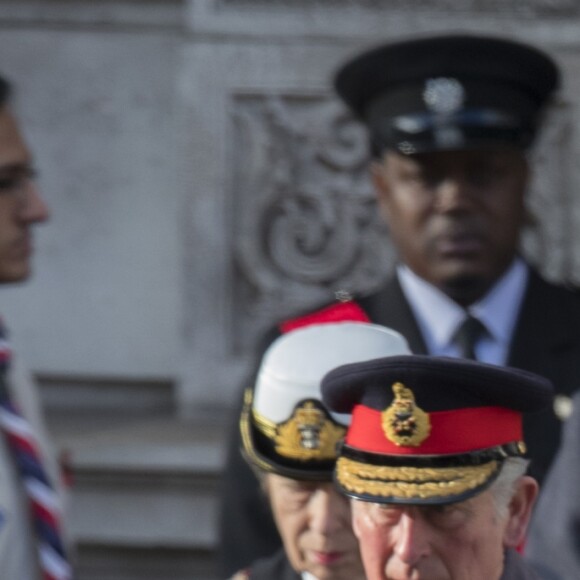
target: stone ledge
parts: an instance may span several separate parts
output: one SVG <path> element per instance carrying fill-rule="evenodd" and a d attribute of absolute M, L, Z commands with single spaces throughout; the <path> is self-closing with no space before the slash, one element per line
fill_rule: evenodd
<path fill-rule="evenodd" d="M 159 548 L 154 550 L 148 549 L 139 549 L 129 546 L 120 546 L 112 547 L 107 545 L 93 544 L 85 544 L 78 547 L 77 553 L 80 564 L 78 568 L 78 580 L 217 580 L 212 553 L 202 550 L 188 550 Z"/>
<path fill-rule="evenodd" d="M 69 509 L 69 527 L 73 541 L 78 545 L 124 546 L 136 549 L 155 548 L 212 551 L 217 540 L 218 483 L 225 456 L 224 430 L 219 421 L 209 425 L 168 417 L 125 420 L 122 416 L 102 418 L 100 422 L 93 416 L 89 429 L 83 417 L 69 417 L 66 425 L 61 422 L 56 430 L 58 447 L 66 449 L 73 478 Z"/>
<path fill-rule="evenodd" d="M 142 480 L 128 480 L 129 485 L 122 485 L 118 481 L 98 484 L 94 482 L 79 484 L 72 495 L 69 512 L 69 529 L 75 543 L 79 545 L 96 543 L 111 546 L 130 546 L 134 548 L 169 548 L 214 550 L 217 539 L 217 526 L 218 500 L 213 489 L 202 491 L 194 485 L 177 485 L 171 479 L 154 481 Z"/>
<path fill-rule="evenodd" d="M 449 0 L 444 3 L 437 0 L 397 0 L 392 2 L 347 0 L 328 2 L 321 0 L 302 0 L 297 3 L 292 2 L 257 0 L 187 0 L 187 28 L 198 39 L 203 35 L 220 40 L 243 39 L 293 39 L 302 38 L 318 42 L 322 39 L 342 42 L 353 40 L 369 43 L 376 42 L 392 34 L 415 34 L 421 29 L 433 32 L 449 32 L 450 28 L 482 33 L 498 31 L 498 23 L 503 24 L 503 30 L 521 34 L 521 21 L 527 22 L 526 34 L 541 36 L 546 27 L 558 27 L 560 34 L 553 41 L 577 44 L 580 9 L 572 0 L 523 0 L 519 2 L 510 2 L 478 0 Z"/>
<path fill-rule="evenodd" d="M 61 434 L 59 438 L 59 446 L 66 448 L 69 454 L 73 469 L 77 472 L 101 471 L 106 472 L 160 473 L 209 474 L 218 475 L 223 466 L 225 442 L 222 429 L 205 427 L 201 429 L 191 422 L 170 417 L 152 419 L 130 420 L 127 424 L 108 427 L 101 431 L 75 434 L 73 439 L 70 435 Z"/>
<path fill-rule="evenodd" d="M 36 375 L 45 409 L 63 421 L 68 422 L 74 421 L 75 417 L 81 417 L 85 420 L 94 417 L 104 419 L 102 416 L 104 412 L 118 414 L 122 412 L 129 414 L 149 413 L 157 415 L 172 413 L 175 409 L 175 385 L 171 378 L 152 379 L 147 377 L 139 378 L 108 377 L 98 376 L 65 376 L 43 373 Z"/>
<path fill-rule="evenodd" d="M 73 2 L 65 0 L 37 0 L 24 2 L 18 0 L 0 2 L 0 25 L 40 26 L 45 27 L 55 26 L 62 27 L 120 28 L 164 30 L 169 29 L 181 29 L 183 16 L 183 0 L 77 0 Z"/>

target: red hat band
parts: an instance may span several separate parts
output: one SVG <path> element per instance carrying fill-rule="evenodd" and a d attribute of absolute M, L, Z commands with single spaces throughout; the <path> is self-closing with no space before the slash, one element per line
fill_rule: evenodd
<path fill-rule="evenodd" d="M 429 426 L 423 429 L 426 433 L 417 440 L 406 442 L 404 438 L 389 435 L 389 431 L 385 427 L 386 413 L 361 405 L 356 405 L 353 410 L 352 421 L 345 442 L 349 446 L 362 451 L 387 455 L 434 455 L 457 454 L 490 448 L 512 442 L 522 441 L 523 437 L 521 413 L 502 407 L 486 407 L 466 408 L 435 412 L 423 413 Z M 416 422 L 421 423 L 421 418 Z"/>

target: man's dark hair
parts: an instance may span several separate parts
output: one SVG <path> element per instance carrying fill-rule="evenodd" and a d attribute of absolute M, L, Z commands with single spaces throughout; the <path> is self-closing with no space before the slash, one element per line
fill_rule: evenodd
<path fill-rule="evenodd" d="M 0 108 L 6 105 L 10 99 L 12 91 L 12 87 L 10 83 L 7 79 L 0 75 Z"/>

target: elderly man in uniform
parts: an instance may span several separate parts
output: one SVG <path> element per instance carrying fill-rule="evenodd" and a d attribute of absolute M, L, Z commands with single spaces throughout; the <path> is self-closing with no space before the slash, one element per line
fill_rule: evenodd
<path fill-rule="evenodd" d="M 414 353 L 475 358 L 483 362 L 520 368 L 546 376 L 554 383 L 558 401 L 568 398 L 577 387 L 580 374 L 580 301 L 576 292 L 547 283 L 518 253 L 519 236 L 527 220 L 525 197 L 529 176 L 528 153 L 533 144 L 547 105 L 559 84 L 559 71 L 551 58 L 533 47 L 503 39 L 464 35 L 448 35 L 391 43 L 361 54 L 345 64 L 335 76 L 335 87 L 339 96 L 368 129 L 373 159 L 370 166 L 379 206 L 399 258 L 396 270 L 380 291 L 343 305 L 377 323 L 397 330 L 406 337 Z M 238 520 L 237 537 L 222 527 L 224 546 L 235 544 L 241 560 L 246 550 L 271 549 L 273 535 L 266 524 L 261 528 L 247 509 L 251 483 L 240 459 L 231 453 L 224 497 L 224 513 Z M 525 432 L 531 458 L 530 473 L 541 483 L 558 448 L 562 417 L 550 407 L 525 419 Z M 318 316 L 332 317 L 327 307 Z M 252 517 L 251 531 L 242 522 Z"/>
<path fill-rule="evenodd" d="M 375 325 L 346 322 L 311 326 L 293 331 L 276 340 L 265 354 L 254 389 L 248 389 L 240 422 L 244 456 L 257 473 L 267 497 L 284 547 L 270 557 L 258 561 L 235 575 L 234 579 L 270 580 L 274 579 L 333 580 L 364 580 L 357 540 L 352 531 L 348 500 L 338 492 L 331 480 L 338 447 L 342 441 L 350 415 L 331 415 L 321 401 L 320 382 L 325 373 L 340 364 L 409 352 L 406 341 L 397 333 Z"/>
<path fill-rule="evenodd" d="M 333 412 L 352 413 L 352 420 L 336 466 L 336 480 L 341 490 L 352 498 L 353 528 L 359 540 L 367 580 L 531 580 L 539 577 L 523 563 L 515 550 L 523 541 L 538 489 L 537 481 L 525 474 L 527 465 L 522 425 L 522 414 L 541 410 L 551 403 L 553 394 L 550 382 L 535 374 L 459 359 L 410 355 L 390 357 L 341 366 L 327 374 L 322 383 L 323 401 Z"/>
<path fill-rule="evenodd" d="M 19 359 L 11 350 L 2 321 L 0 319 L 0 579 L 5 580 L 67 580 L 71 578 L 71 571 L 65 556 L 59 527 L 60 509 L 55 487 L 57 476 L 55 466 L 50 464 L 50 455 L 37 395 L 29 376 L 23 369 Z M 7 81 L 0 77 L 0 284 L 20 283 L 30 276 L 33 250 L 32 227 L 48 219 L 49 211 L 35 184 L 32 157 L 9 105 L 11 87 Z"/>

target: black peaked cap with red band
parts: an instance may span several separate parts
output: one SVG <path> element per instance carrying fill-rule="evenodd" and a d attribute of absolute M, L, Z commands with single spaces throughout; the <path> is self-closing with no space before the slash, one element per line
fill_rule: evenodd
<path fill-rule="evenodd" d="M 547 379 L 526 371 L 452 358 L 407 355 L 391 357 L 341 366 L 326 375 L 322 383 L 323 401 L 332 411 L 352 414 L 352 419 L 335 472 L 336 479 L 343 492 L 360 499 L 390 503 L 449 503 L 462 500 L 475 495 L 490 485 L 498 476 L 505 457 L 525 456 L 522 428 L 522 414 L 541 410 L 552 402 L 553 386 Z"/>

